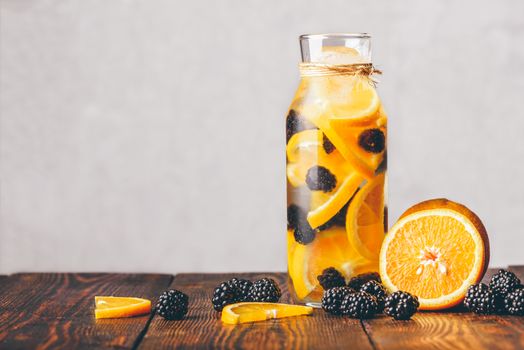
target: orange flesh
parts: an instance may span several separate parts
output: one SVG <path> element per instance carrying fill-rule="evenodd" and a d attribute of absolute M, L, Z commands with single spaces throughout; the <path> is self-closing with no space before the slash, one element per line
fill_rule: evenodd
<path fill-rule="evenodd" d="M 447 295 L 459 288 L 468 276 L 475 261 L 475 243 L 470 235 L 465 229 L 463 224 L 452 217 L 436 216 L 427 216 L 408 223 L 396 232 L 396 236 L 389 246 L 387 252 L 387 258 L 388 262 L 387 273 L 399 289 L 404 290 L 417 289 L 419 297 L 429 299 Z M 417 275 L 417 271 L 421 265 L 421 260 L 435 261 L 435 254 L 425 251 L 427 247 L 435 247 L 440 250 L 441 260 L 449 273 L 441 273 L 438 268 L 428 265 Z M 425 235 L 414 235 L 413 232 L 425 232 Z M 420 259 L 421 251 L 424 252 L 424 257 Z M 409 280 L 403 276 L 410 276 Z"/>

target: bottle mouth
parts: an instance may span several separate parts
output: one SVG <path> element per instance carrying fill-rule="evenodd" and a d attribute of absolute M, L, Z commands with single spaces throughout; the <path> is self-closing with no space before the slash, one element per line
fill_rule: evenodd
<path fill-rule="evenodd" d="M 319 34 L 306 34 L 300 35 L 299 39 L 301 40 L 316 39 L 367 39 L 371 38 L 371 35 L 367 33 L 323 33 Z"/>

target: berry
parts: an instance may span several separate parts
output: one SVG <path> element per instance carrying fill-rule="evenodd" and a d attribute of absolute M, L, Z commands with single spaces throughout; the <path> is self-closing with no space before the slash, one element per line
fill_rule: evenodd
<path fill-rule="evenodd" d="M 417 297 L 406 292 L 401 291 L 397 291 L 386 297 L 384 305 L 384 313 L 387 315 L 392 317 L 397 320 L 409 320 L 411 317 L 417 310 L 419 306 L 418 298 Z"/>
<path fill-rule="evenodd" d="M 337 182 L 336 178 L 327 168 L 320 166 L 312 166 L 308 171 L 306 177 L 306 183 L 309 189 L 313 191 L 317 191 L 330 192 L 336 187 Z"/>
<path fill-rule="evenodd" d="M 306 121 L 298 114 L 295 110 L 291 109 L 288 114 L 286 118 L 286 144 L 294 134 L 304 130 L 310 129 L 314 129 L 315 127 Z"/>
<path fill-rule="evenodd" d="M 234 278 L 230 280 L 231 285 L 233 285 L 236 289 L 236 294 L 238 302 L 248 301 L 248 297 L 249 291 L 253 283 L 251 281 L 244 279 L 240 279 Z"/>
<path fill-rule="evenodd" d="M 378 305 L 377 301 L 375 297 L 365 292 L 356 292 L 345 296 L 340 307 L 341 311 L 343 314 L 352 318 L 365 319 L 373 317 L 376 314 Z"/>
<path fill-rule="evenodd" d="M 335 149 L 335 147 L 331 142 L 326 136 L 327 135 L 323 134 L 323 148 L 327 154 L 328 154 L 332 153 Z"/>
<path fill-rule="evenodd" d="M 306 245 L 310 243 L 315 239 L 316 235 L 316 231 L 310 226 L 306 219 L 299 221 L 297 226 L 295 230 L 294 231 L 294 237 L 296 241 L 297 242 L 301 244 Z"/>
<path fill-rule="evenodd" d="M 521 285 L 513 291 L 508 294 L 505 299 L 505 311 L 511 315 L 524 316 L 524 286 Z"/>
<path fill-rule="evenodd" d="M 379 153 L 383 151 L 385 147 L 385 137 L 383 132 L 379 129 L 367 129 L 360 134 L 358 139 L 358 143 L 365 151 L 373 153 Z"/>
<path fill-rule="evenodd" d="M 481 283 L 476 285 L 471 285 L 468 289 L 465 298 L 463 302 L 464 306 L 470 311 L 474 312 L 478 314 L 492 314 L 496 312 L 500 307 L 499 296 L 492 291 L 486 284 Z"/>
<path fill-rule="evenodd" d="M 317 276 L 317 279 L 324 290 L 327 290 L 331 288 L 345 286 L 345 280 L 343 275 L 339 271 L 332 267 L 324 269 L 321 275 Z"/>
<path fill-rule="evenodd" d="M 348 286 L 356 290 L 361 290 L 359 289 L 363 286 L 362 285 L 369 281 L 373 280 L 378 282 L 381 283 L 381 279 L 379 274 L 375 272 L 370 272 L 372 273 L 366 273 L 358 275 L 350 279 L 349 283 L 348 281 Z"/>
<path fill-rule="evenodd" d="M 254 282 L 249 291 L 248 297 L 250 301 L 259 302 L 278 302 L 281 296 L 281 292 L 279 287 L 273 279 L 269 278 L 264 278 Z"/>
<path fill-rule="evenodd" d="M 162 293 L 159 298 L 156 305 L 156 313 L 166 319 L 171 320 L 181 319 L 187 314 L 188 310 L 188 296 L 185 294 L 177 290 L 169 290 Z"/>
<path fill-rule="evenodd" d="M 321 304 L 323 310 L 331 314 L 336 315 L 342 315 L 341 305 L 345 297 L 350 294 L 355 292 L 354 290 L 348 287 L 344 286 L 345 287 L 335 287 L 324 291 Z"/>
<path fill-rule="evenodd" d="M 299 220 L 303 217 L 305 217 L 305 214 L 302 209 L 298 206 L 294 204 L 292 204 L 288 206 L 287 211 L 287 228 L 290 229 L 294 229 L 297 227 Z"/>
<path fill-rule="evenodd" d="M 504 270 L 500 269 L 495 275 L 493 275 L 490 281 L 489 286 L 493 292 L 497 293 L 504 296 L 511 292 L 515 289 L 520 285 L 520 281 L 518 277 L 513 273 L 509 271 Z"/>
<path fill-rule="evenodd" d="M 380 312 L 384 309 L 385 302 L 385 298 L 386 298 L 388 294 L 384 286 L 378 282 L 374 280 L 370 280 L 361 286 L 360 291 L 365 292 L 373 296 L 377 299 L 378 306 L 377 311 Z"/>
<path fill-rule="evenodd" d="M 216 287 L 213 294 L 212 301 L 213 306 L 216 311 L 221 311 L 224 306 L 238 302 L 238 289 L 236 285 L 232 283 L 232 279 L 221 283 L 220 285 Z"/>

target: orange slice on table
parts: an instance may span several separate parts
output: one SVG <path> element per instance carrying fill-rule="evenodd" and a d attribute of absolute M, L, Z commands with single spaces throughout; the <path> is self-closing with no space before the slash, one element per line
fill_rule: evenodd
<path fill-rule="evenodd" d="M 313 307 L 278 303 L 242 302 L 228 305 L 223 308 L 221 318 L 222 322 L 228 324 L 235 324 L 252 322 L 303 315 L 309 315 L 313 313 Z"/>
<path fill-rule="evenodd" d="M 463 299 L 469 286 L 480 282 L 487 268 L 489 261 L 489 241 L 485 228 L 477 215 L 463 205 L 444 199 L 434 199 L 417 204 L 406 211 L 388 233 L 383 243 L 380 254 L 380 273 L 383 283 L 390 291 L 403 290 L 418 296 L 421 310 L 432 310 L 448 308 L 459 304 Z"/>
<path fill-rule="evenodd" d="M 147 314 L 149 314 L 151 310 L 151 301 L 146 299 L 131 297 L 98 296 L 95 296 L 95 318 L 116 318 L 129 317 Z"/>
<path fill-rule="evenodd" d="M 378 261 L 371 261 L 364 258 L 355 251 L 348 242 L 346 233 L 343 227 L 333 227 L 332 228 L 319 232 L 313 242 L 306 245 L 296 244 L 291 258 L 288 263 L 288 267 L 289 275 L 292 281 L 296 295 L 299 299 L 303 299 L 316 291 L 319 297 L 322 290 L 316 277 L 321 274 L 323 270 L 329 267 L 334 267 L 348 279 L 354 275 L 370 271 L 377 271 L 378 267 Z"/>
<path fill-rule="evenodd" d="M 352 200 L 348 208 L 346 219 L 346 228 L 348 240 L 355 250 L 367 258 L 373 260 L 377 260 L 384 236 L 384 194 L 385 178 L 384 174 L 380 174 L 370 181 L 359 190 Z"/>

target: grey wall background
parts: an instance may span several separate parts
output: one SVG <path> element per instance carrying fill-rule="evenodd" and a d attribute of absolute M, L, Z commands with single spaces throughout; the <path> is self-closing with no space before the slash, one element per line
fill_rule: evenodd
<path fill-rule="evenodd" d="M 491 233 L 493 265 L 524 263 L 524 135 L 523 95 L 524 87 L 524 2 L 518 0 L 420 1 L 267 1 L 54 0 L 1 0 L 0 49 L 0 272 L 62 270 L 99 271 L 202 271 L 285 270 L 284 137 L 283 120 L 298 80 L 299 34 L 309 32 L 367 31 L 373 34 L 374 62 L 385 71 L 378 88 L 390 117 L 390 224 L 411 204 L 427 198 L 444 196 L 465 203 L 478 213 Z"/>

